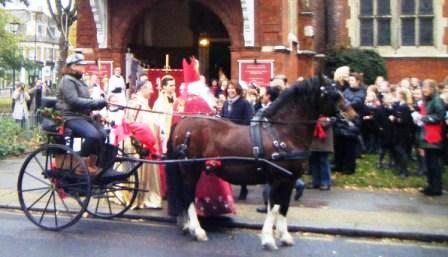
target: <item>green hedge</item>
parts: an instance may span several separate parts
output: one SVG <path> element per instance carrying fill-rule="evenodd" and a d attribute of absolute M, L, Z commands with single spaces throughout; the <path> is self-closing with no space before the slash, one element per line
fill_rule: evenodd
<path fill-rule="evenodd" d="M 355 48 L 338 48 L 328 50 L 326 54 L 326 68 L 325 73 L 332 77 L 334 72 L 338 67 L 346 65 L 349 66 L 351 71 L 356 72 L 360 72 L 364 74 L 364 82 L 369 85 L 374 83 L 377 76 L 382 76 L 387 78 L 387 72 L 384 60 L 377 52 L 370 50 L 361 49 Z"/>
<path fill-rule="evenodd" d="M 25 152 L 26 146 L 22 143 L 18 140 L 23 136 L 23 131 L 20 127 L 13 119 L 7 118 L 0 118 L 0 159 L 7 157 L 5 156 L 16 155 Z"/>

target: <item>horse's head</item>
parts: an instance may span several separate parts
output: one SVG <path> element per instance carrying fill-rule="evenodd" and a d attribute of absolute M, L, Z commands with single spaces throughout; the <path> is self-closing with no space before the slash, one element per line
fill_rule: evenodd
<path fill-rule="evenodd" d="M 344 98 L 340 91 L 338 90 L 333 81 L 322 75 L 319 76 L 313 78 L 310 80 L 315 82 L 313 86 L 316 87 L 318 84 L 319 90 L 317 93 L 319 96 L 318 96 L 317 112 L 322 115 L 329 116 L 334 116 L 337 111 L 347 111 L 351 108 L 345 104 Z"/>
<path fill-rule="evenodd" d="M 339 109 L 346 110 L 345 102 L 343 97 L 331 80 L 321 75 L 319 75 L 296 83 L 292 85 L 279 96 L 264 112 L 266 117 L 272 117 L 279 115 L 278 119 L 288 119 L 288 116 L 296 113 L 306 119 L 314 119 L 321 115 L 330 116 L 334 116 Z"/>

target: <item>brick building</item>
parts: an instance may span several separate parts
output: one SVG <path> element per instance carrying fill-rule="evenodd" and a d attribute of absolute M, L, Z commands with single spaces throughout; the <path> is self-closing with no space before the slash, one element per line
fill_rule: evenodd
<path fill-rule="evenodd" d="M 273 64 L 273 74 L 286 74 L 290 81 L 298 77 L 312 75 L 322 62 L 326 48 L 330 46 L 348 46 L 375 49 L 385 58 L 390 81 L 395 82 L 406 76 L 429 77 L 442 81 L 448 73 L 448 0 L 268 0 L 131 0 L 127 1 L 115 0 L 78 0 L 79 12 L 77 30 L 77 47 L 84 49 L 90 59 L 112 60 L 116 66 L 125 66 L 126 52 L 131 52 L 144 63 L 154 67 L 163 67 L 165 54 L 169 54 L 171 67 L 179 67 L 181 58 L 192 54 L 199 56 L 204 74 L 214 78 L 220 68 L 232 78 L 239 78 L 240 60 L 270 60 Z"/>

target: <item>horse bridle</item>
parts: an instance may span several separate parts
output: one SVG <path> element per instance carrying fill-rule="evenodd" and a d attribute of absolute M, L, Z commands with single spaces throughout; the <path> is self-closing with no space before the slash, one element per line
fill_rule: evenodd
<path fill-rule="evenodd" d="M 183 118 L 187 117 L 207 119 L 218 120 L 229 120 L 221 117 L 214 114 L 197 112 L 199 113 L 176 112 L 166 112 L 160 111 L 148 110 L 121 105 L 115 104 L 110 103 L 110 105 L 116 106 L 120 109 L 126 109 L 139 111 L 146 112 L 163 115 L 179 116 Z M 287 122 L 276 120 L 267 119 L 259 120 L 254 120 L 255 116 L 250 122 L 265 123 L 288 126 L 305 125 L 303 126 L 310 125 L 315 125 L 318 120 L 305 120 L 299 121 Z"/>

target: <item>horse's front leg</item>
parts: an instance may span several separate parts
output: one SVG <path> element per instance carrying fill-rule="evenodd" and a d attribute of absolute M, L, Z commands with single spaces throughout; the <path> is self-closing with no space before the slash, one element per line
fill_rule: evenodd
<path fill-rule="evenodd" d="M 275 242 L 275 240 L 273 234 L 273 227 L 275 223 L 278 213 L 279 213 L 280 205 L 276 204 L 272 205 L 270 200 L 269 200 L 267 205 L 267 209 L 268 209 L 265 221 L 263 225 L 262 230 L 260 237 L 261 237 L 261 242 L 263 247 L 268 250 L 277 250 L 278 248 Z"/>
<path fill-rule="evenodd" d="M 289 207 L 291 195 L 293 188 L 293 183 L 291 184 L 284 185 L 279 188 L 280 192 L 278 192 L 280 202 L 281 202 L 280 206 L 279 213 L 276 220 L 276 228 L 278 236 L 282 245 L 286 246 L 290 246 L 294 245 L 294 240 L 288 230 L 287 218 L 286 218 Z"/>
<path fill-rule="evenodd" d="M 194 202 L 191 202 L 189 207 L 188 208 L 188 215 L 189 221 L 188 225 L 187 225 L 191 235 L 197 240 L 200 241 L 207 241 L 208 239 L 207 235 L 205 231 L 201 226 L 198 219 Z"/>
<path fill-rule="evenodd" d="M 199 167 L 202 165 L 189 165 L 189 168 L 185 169 L 185 168 L 181 169 L 183 174 L 184 202 L 184 212 L 181 213 L 182 217 L 179 217 L 182 219 L 187 218 L 182 223 L 182 227 L 183 231 L 188 230 L 195 239 L 199 241 L 207 241 L 208 239 L 207 235 L 205 231 L 201 226 L 198 219 L 194 203 L 196 188 L 197 183 L 201 174 L 202 167 Z"/>

